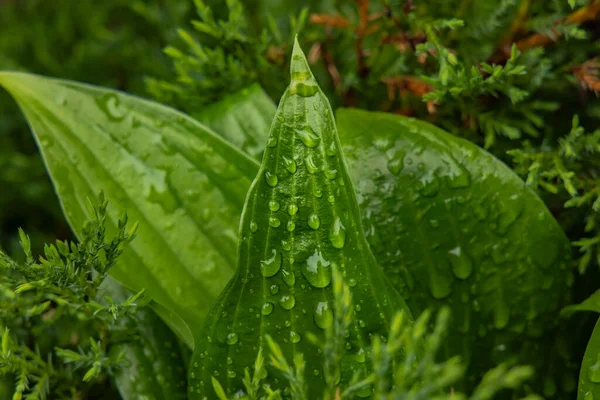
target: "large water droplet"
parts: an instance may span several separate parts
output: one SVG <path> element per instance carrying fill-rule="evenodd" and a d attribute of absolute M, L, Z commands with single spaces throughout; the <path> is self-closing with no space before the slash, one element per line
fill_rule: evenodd
<path fill-rule="evenodd" d="M 314 254 L 308 258 L 302 268 L 302 273 L 312 286 L 320 288 L 326 287 L 331 281 L 330 262 L 324 259 L 318 249 L 316 249 Z"/>
<path fill-rule="evenodd" d="M 301 335 L 298 333 L 294 331 L 290 331 L 289 335 L 289 339 L 291 343 L 296 343 L 300 342 L 301 338 Z"/>
<path fill-rule="evenodd" d="M 448 251 L 448 256 L 453 272 L 456 277 L 460 279 L 464 279 L 468 278 L 471 274 L 473 269 L 473 263 L 469 255 L 464 252 L 460 246 L 458 246 Z"/>
<path fill-rule="evenodd" d="M 313 213 L 309 215 L 308 220 L 308 224 L 312 229 L 317 230 L 320 226 L 320 219 L 318 215 L 314 213 Z"/>
<path fill-rule="evenodd" d="M 278 202 L 275 200 L 270 200 L 268 204 L 271 211 L 275 212 L 279 210 L 280 206 L 279 202 Z"/>
<path fill-rule="evenodd" d="M 329 239 L 334 248 L 341 249 L 344 247 L 346 236 L 346 231 L 339 217 L 336 217 L 333 223 L 330 228 L 329 235 Z"/>
<path fill-rule="evenodd" d="M 319 167 L 317 166 L 315 162 L 312 153 L 305 158 L 305 165 L 307 169 L 310 174 L 314 174 L 318 172 L 319 171 Z"/>
<path fill-rule="evenodd" d="M 228 334 L 226 338 L 226 343 L 230 345 L 233 345 L 237 343 L 238 341 L 238 335 L 235 333 L 232 332 Z"/>
<path fill-rule="evenodd" d="M 295 305 L 295 297 L 292 295 L 285 295 L 280 298 L 280 303 L 281 307 L 287 310 L 291 310 Z"/>
<path fill-rule="evenodd" d="M 97 105 L 102 111 L 106 117 L 113 121 L 122 121 L 127 115 L 127 110 L 122 109 L 120 106 L 120 102 L 119 98 L 116 94 L 112 93 L 107 93 L 94 99 Z"/>
<path fill-rule="evenodd" d="M 334 180 L 337 176 L 337 170 L 335 169 L 327 169 L 329 170 L 325 170 L 324 173 L 327 179 Z"/>
<path fill-rule="evenodd" d="M 261 313 L 266 316 L 266 315 L 270 315 L 272 312 L 274 307 L 272 303 L 268 302 L 267 302 L 265 303 L 264 303 L 261 309 Z"/>
<path fill-rule="evenodd" d="M 296 170 L 297 170 L 297 166 L 296 162 L 292 159 L 285 156 L 283 156 L 283 160 L 285 167 L 291 174 L 295 174 Z"/>
<path fill-rule="evenodd" d="M 272 227 L 276 228 L 280 226 L 281 222 L 277 217 L 270 217 L 269 220 L 269 225 Z"/>
<path fill-rule="evenodd" d="M 271 257 L 267 259 L 260 262 L 261 274 L 265 277 L 270 277 L 276 274 L 279 270 L 281 266 L 282 261 L 280 252 L 275 249 L 271 249 Z"/>
<path fill-rule="evenodd" d="M 289 232 L 293 232 L 295 229 L 295 225 L 294 221 L 290 220 L 287 223 L 287 229 Z"/>
<path fill-rule="evenodd" d="M 282 271 L 283 275 L 283 279 L 286 284 L 291 287 L 295 285 L 295 275 L 293 271 L 284 270 Z"/>
<path fill-rule="evenodd" d="M 328 328 L 332 325 L 333 321 L 333 313 L 331 309 L 326 301 L 322 302 L 319 302 L 316 307 L 314 315 L 314 320 L 316 324 L 319 328 L 324 329 Z"/>
<path fill-rule="evenodd" d="M 296 214 L 298 210 L 298 206 L 294 203 L 290 203 L 288 207 L 288 213 L 291 217 L 292 216 Z"/>
<path fill-rule="evenodd" d="M 303 129 L 295 129 L 296 134 L 300 139 L 304 145 L 310 148 L 314 148 L 319 144 L 320 138 L 308 125 Z"/>
<path fill-rule="evenodd" d="M 327 156 L 331 157 L 335 155 L 337 151 L 335 144 L 336 143 L 332 141 L 327 148 L 326 151 Z"/>
<path fill-rule="evenodd" d="M 268 171 L 266 171 L 265 174 L 265 178 L 266 182 L 269 186 L 274 187 L 277 185 L 278 181 L 278 176 Z"/>
<path fill-rule="evenodd" d="M 446 278 L 446 276 L 439 273 L 439 272 L 432 268 L 432 270 L 429 275 L 429 284 L 431 293 L 434 298 L 438 299 L 442 299 L 450 295 L 452 288 L 452 284 L 450 280 Z"/>
<path fill-rule="evenodd" d="M 269 136 L 267 142 L 267 146 L 273 148 L 271 147 L 275 147 L 277 144 L 277 138 L 273 136 Z"/>

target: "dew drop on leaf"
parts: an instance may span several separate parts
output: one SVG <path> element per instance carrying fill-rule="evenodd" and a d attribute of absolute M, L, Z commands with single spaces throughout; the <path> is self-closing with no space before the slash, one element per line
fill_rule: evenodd
<path fill-rule="evenodd" d="M 329 234 L 329 238 L 332 246 L 338 249 L 342 249 L 345 244 L 346 235 L 346 231 L 339 217 L 336 217 L 333 223 L 330 228 Z"/>
<path fill-rule="evenodd" d="M 453 272 L 456 277 L 460 279 L 464 279 L 468 278 L 471 274 L 473 270 L 473 262 L 469 255 L 465 253 L 460 246 L 458 246 L 448 251 L 448 258 L 450 262 Z"/>
<path fill-rule="evenodd" d="M 283 160 L 286 170 L 292 174 L 296 174 L 295 173 L 297 169 L 297 165 L 296 162 L 292 159 L 285 156 L 283 156 Z"/>
<path fill-rule="evenodd" d="M 282 261 L 280 252 L 272 248 L 271 257 L 265 260 L 261 261 L 261 274 L 265 277 L 270 277 L 276 274 L 279 270 L 281 266 Z"/>
<path fill-rule="evenodd" d="M 296 214 L 298 210 L 298 206 L 294 203 L 290 203 L 288 207 L 288 213 L 291 217 L 292 216 Z"/>
<path fill-rule="evenodd" d="M 290 331 L 289 335 L 289 339 L 291 343 L 296 343 L 300 342 L 301 338 L 301 335 L 298 333 L 294 331 Z"/>
<path fill-rule="evenodd" d="M 233 345 L 237 343 L 238 341 L 238 336 L 236 333 L 232 332 L 228 334 L 226 338 L 226 343 L 230 345 Z"/>
<path fill-rule="evenodd" d="M 320 219 L 318 215 L 314 213 L 313 213 L 309 215 L 308 220 L 308 224 L 312 229 L 317 230 L 320 226 Z"/>
<path fill-rule="evenodd" d="M 295 223 L 291 220 L 289 220 L 287 224 L 287 230 L 291 232 L 295 230 Z"/>
<path fill-rule="evenodd" d="M 314 148 L 319 144 L 320 138 L 308 125 L 303 129 L 296 129 L 296 135 L 299 137 L 303 144 L 309 148 Z"/>
<path fill-rule="evenodd" d="M 283 275 L 283 279 L 286 284 L 291 287 L 295 285 L 295 275 L 293 271 L 284 270 L 282 271 Z"/>
<path fill-rule="evenodd" d="M 269 225 L 274 228 L 276 228 L 280 226 L 281 225 L 281 221 L 276 217 L 270 217 L 269 220 Z"/>
<path fill-rule="evenodd" d="M 270 293 L 273 295 L 277 294 L 279 291 L 279 286 L 275 284 L 274 284 L 270 286 Z"/>
<path fill-rule="evenodd" d="M 275 147 L 277 144 L 277 138 L 273 136 L 269 136 L 268 140 L 267 141 L 267 146 L 273 148 L 271 147 Z"/>
<path fill-rule="evenodd" d="M 263 315 L 270 315 L 272 312 L 274 307 L 272 303 L 269 302 L 265 302 L 267 303 L 264 303 L 261 309 L 262 316 Z"/>
<path fill-rule="evenodd" d="M 278 181 L 278 176 L 268 171 L 266 171 L 265 174 L 265 178 L 266 182 L 269 186 L 274 187 L 277 185 Z"/>
<path fill-rule="evenodd" d="M 314 318 L 315 323 L 319 328 L 324 329 L 328 328 L 332 325 L 333 321 L 333 314 L 331 309 L 326 301 L 318 303 L 315 309 Z"/>
<path fill-rule="evenodd" d="M 317 166 L 315 162 L 312 153 L 305 158 L 305 165 L 307 169 L 310 174 L 314 174 L 318 172 L 319 171 L 319 167 Z"/>
<path fill-rule="evenodd" d="M 302 267 L 302 273 L 311 285 L 318 288 L 325 288 L 331 281 L 330 262 L 324 259 L 318 249 L 316 249 L 313 255 L 308 258 Z"/>
<path fill-rule="evenodd" d="M 292 295 L 285 295 L 280 298 L 280 303 L 281 307 L 287 310 L 291 310 L 295 305 L 295 297 Z"/>
<path fill-rule="evenodd" d="M 269 209 L 274 212 L 279 210 L 280 206 L 279 202 L 278 202 L 275 200 L 270 200 L 268 206 L 269 204 Z"/>

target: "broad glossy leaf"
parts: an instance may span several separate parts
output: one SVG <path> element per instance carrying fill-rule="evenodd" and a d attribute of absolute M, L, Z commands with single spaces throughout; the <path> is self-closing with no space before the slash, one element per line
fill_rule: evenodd
<path fill-rule="evenodd" d="M 599 319 L 593 331 L 587 346 L 586 351 L 581 366 L 579 378 L 578 393 L 577 400 L 592 400 L 600 398 L 600 319 Z"/>
<path fill-rule="evenodd" d="M 539 338 L 546 333 L 551 332 L 573 278 L 569 266 L 570 248 L 568 240 L 541 200 L 506 166 L 488 153 L 429 124 L 401 116 L 352 110 L 338 110 L 337 118 L 340 135 L 356 187 L 368 240 L 377 259 L 416 315 L 428 308 L 448 304 L 452 307 L 454 320 L 447 351 L 462 353 L 477 371 L 484 372 L 494 363 L 515 358 L 524 363 L 539 365 L 545 362 L 545 349 L 552 344 Z"/>
<path fill-rule="evenodd" d="M 258 83 L 226 97 L 217 103 L 211 105 L 193 114 L 195 118 L 215 131 L 232 144 L 254 158 L 260 160 L 264 150 L 266 140 L 276 109 L 275 105 Z"/>
<path fill-rule="evenodd" d="M 123 366 L 115 372 L 114 379 L 115 383 L 123 400 L 135 400 L 139 399 L 154 400 L 183 400 L 187 398 L 186 366 L 183 360 L 176 336 L 150 308 L 140 308 L 131 317 L 123 317 L 119 329 L 129 329 L 136 334 L 130 341 L 112 347 L 111 351 L 124 354 Z M 102 284 L 99 293 L 100 297 L 109 296 L 113 301 L 123 302 L 132 294 L 109 276 Z"/>
<path fill-rule="evenodd" d="M 115 278 L 134 291 L 145 288 L 150 296 L 164 307 L 161 314 L 178 332 L 185 331 L 184 321 L 193 332 L 197 332 L 210 306 L 232 275 L 235 256 L 236 226 L 246 193 L 257 167 L 257 163 L 231 146 L 205 126 L 187 116 L 167 107 L 122 93 L 81 84 L 20 73 L 0 73 L 0 82 L 16 99 L 24 112 L 35 136 L 68 220 L 75 232 L 80 232 L 86 217 L 87 198 L 94 198 L 101 189 L 111 201 L 111 210 L 127 210 L 131 220 L 140 222 L 138 237 L 124 253 L 113 272 Z M 108 226 L 114 227 L 117 215 L 112 214 Z M 181 318 L 172 318 L 172 312 Z"/>
<path fill-rule="evenodd" d="M 252 365 L 260 348 L 265 347 L 266 334 L 272 336 L 280 345 L 285 356 L 291 360 L 294 352 L 303 353 L 308 365 L 321 365 L 322 357 L 305 336 L 308 331 L 323 337 L 323 329 L 332 324 L 332 270 L 337 269 L 344 274 L 350 287 L 355 304 L 364 305 L 349 329 L 350 357 L 344 359 L 342 367 L 342 381 L 348 382 L 353 371 L 359 367 L 369 349 L 371 335 L 386 334 L 393 314 L 399 310 L 408 311 L 403 299 L 389 286 L 364 237 L 358 206 L 341 149 L 332 112 L 327 99 L 312 76 L 305 58 L 296 41 L 292 57 L 291 82 L 282 98 L 272 127 L 260 169 L 248 193 L 242 216 L 236 273 L 209 313 L 202 334 L 198 337 L 190 368 L 190 399 L 215 398 L 210 378 L 216 376 L 229 396 L 243 392 L 242 379 L 245 367 Z M 323 374 L 310 377 L 309 398 L 319 398 L 324 388 Z M 269 380 L 277 387 L 277 378 L 282 385 L 284 378 L 273 369 L 268 368 Z"/>

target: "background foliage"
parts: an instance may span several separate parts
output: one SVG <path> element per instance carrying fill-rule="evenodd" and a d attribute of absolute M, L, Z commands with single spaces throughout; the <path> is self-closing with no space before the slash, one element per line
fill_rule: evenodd
<path fill-rule="evenodd" d="M 0 69 L 17 69 L 117 88 L 169 104 L 197 116 L 205 106 L 253 83 L 259 83 L 276 102 L 285 88 L 292 34 L 301 30 L 303 43 L 314 71 L 333 104 L 403 114 L 426 120 L 484 147 L 505 162 L 537 190 L 572 241 L 577 275 L 572 289 L 574 300 L 583 300 L 596 289 L 600 259 L 600 132 L 599 69 L 600 2 L 595 0 L 493 0 L 402 0 L 398 1 L 334 0 L 304 2 L 306 7 L 293 9 L 276 1 L 190 1 L 184 0 L 47 2 L 36 0 L 0 0 Z M 34 247 L 55 238 L 64 239 L 71 237 L 31 135 L 9 95 L 0 98 L 0 246 L 20 260 L 18 226 L 30 233 Z M 581 353 L 591 331 L 588 320 L 578 315 L 570 320 Z"/>

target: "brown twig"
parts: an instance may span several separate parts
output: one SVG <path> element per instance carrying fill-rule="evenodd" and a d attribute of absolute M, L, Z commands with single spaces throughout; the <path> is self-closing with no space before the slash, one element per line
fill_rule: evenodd
<path fill-rule="evenodd" d="M 311 64 L 313 64 L 317 62 L 319 58 L 322 58 L 329 76 L 332 82 L 332 84 L 335 90 L 338 91 L 342 83 L 342 79 L 333 57 L 326 44 L 322 42 L 319 42 L 314 44 L 309 53 L 308 59 Z"/>
<path fill-rule="evenodd" d="M 345 18 L 340 15 L 335 15 L 333 16 L 325 14 L 312 14 L 310 17 L 310 22 L 314 24 L 318 24 L 325 25 L 331 27 L 345 28 L 349 26 L 349 22 Z"/>
<path fill-rule="evenodd" d="M 582 88 L 586 90 L 593 91 L 598 97 L 600 94 L 600 62 L 597 57 L 589 60 L 578 66 L 570 67 L 574 75 L 578 80 Z"/>
<path fill-rule="evenodd" d="M 392 101 L 396 99 L 396 93 L 398 92 L 401 98 L 405 98 L 410 93 L 418 97 L 422 97 L 433 90 L 431 86 L 415 76 L 397 76 L 393 77 L 388 77 L 381 80 L 386 84 L 388 92 L 388 98 Z M 436 102 L 428 100 L 427 105 L 428 112 L 433 115 L 436 111 Z M 405 109 L 402 113 L 406 113 Z"/>
<path fill-rule="evenodd" d="M 594 0 L 593 2 L 575 11 L 566 17 L 559 20 L 554 23 L 555 26 L 562 24 L 569 25 L 578 25 L 588 21 L 594 20 L 600 12 L 600 0 Z M 550 34 L 546 34 L 538 33 L 531 35 L 516 42 L 517 48 L 521 51 L 537 47 L 549 45 L 555 42 L 557 38 L 563 34 L 556 29 L 552 29 Z M 502 44 L 496 53 L 492 58 L 492 62 L 501 62 L 509 57 L 511 50 L 511 41 Z"/>

